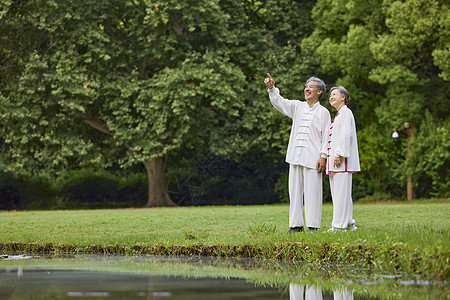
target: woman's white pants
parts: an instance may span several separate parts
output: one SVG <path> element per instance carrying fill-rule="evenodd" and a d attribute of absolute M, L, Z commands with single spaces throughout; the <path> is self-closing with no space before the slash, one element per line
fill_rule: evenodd
<path fill-rule="evenodd" d="M 333 206 L 333 214 L 332 227 L 337 228 L 347 228 L 356 222 L 353 219 L 352 185 L 352 173 L 346 172 L 340 173 L 330 173 L 329 177 Z"/>
<path fill-rule="evenodd" d="M 317 170 L 297 165 L 290 164 L 289 175 L 289 195 L 290 199 L 289 222 L 289 227 L 301 227 L 305 225 L 303 217 L 303 202 L 305 207 L 305 219 L 307 227 L 320 228 L 322 211 L 322 174 L 317 172 Z"/>

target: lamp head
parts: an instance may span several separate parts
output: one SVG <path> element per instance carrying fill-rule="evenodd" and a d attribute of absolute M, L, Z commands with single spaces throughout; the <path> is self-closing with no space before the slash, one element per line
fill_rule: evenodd
<path fill-rule="evenodd" d="M 399 138 L 399 134 L 396 128 L 393 129 L 392 138 L 395 140 L 393 141 L 397 141 Z"/>

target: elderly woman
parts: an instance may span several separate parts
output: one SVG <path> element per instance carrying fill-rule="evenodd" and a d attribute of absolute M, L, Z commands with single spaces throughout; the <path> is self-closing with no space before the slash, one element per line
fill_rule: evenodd
<path fill-rule="evenodd" d="M 353 216 L 352 187 L 352 174 L 360 172 L 360 167 L 357 140 L 355 120 L 352 112 L 347 106 L 349 98 L 349 93 L 344 87 L 340 86 L 331 88 L 330 93 L 329 102 L 337 111 L 335 118 L 330 127 L 328 144 L 328 156 L 326 170 L 327 175 L 329 175 L 332 199 L 333 203 L 333 214 L 332 227 L 329 231 L 344 229 L 353 230 L 357 229 Z"/>

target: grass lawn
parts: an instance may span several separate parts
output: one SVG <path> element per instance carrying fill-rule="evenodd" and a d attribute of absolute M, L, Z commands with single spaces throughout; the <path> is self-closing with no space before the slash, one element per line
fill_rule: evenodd
<path fill-rule="evenodd" d="M 3 252 L 20 251 L 47 251 L 140 253 L 233 256 L 252 256 L 270 258 L 299 260 L 318 263 L 351 263 L 391 272 L 412 272 L 449 280 L 448 261 L 449 257 L 450 201 L 446 199 L 438 201 L 417 201 L 409 203 L 354 204 L 354 218 L 359 230 L 352 232 L 327 233 L 332 217 L 332 206 L 328 204 L 323 206 L 322 227 L 316 234 L 304 233 L 288 234 L 288 205 L 191 207 L 138 209 L 46 211 L 0 212 L 0 248 Z"/>

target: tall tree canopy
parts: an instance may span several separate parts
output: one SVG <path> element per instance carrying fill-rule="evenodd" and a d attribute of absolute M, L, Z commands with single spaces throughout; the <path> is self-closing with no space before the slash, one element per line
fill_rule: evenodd
<path fill-rule="evenodd" d="M 126 167 L 138 163 L 145 164 L 149 181 L 149 206 L 174 205 L 168 195 L 164 174 L 169 154 L 180 154 L 206 148 L 215 155 L 224 156 L 243 151 L 259 140 L 252 135 L 265 134 L 260 140 L 269 141 L 278 127 L 270 118 L 271 112 L 264 100 L 261 79 L 270 67 L 291 64 L 297 57 L 301 38 L 310 32 L 311 22 L 309 16 L 313 1 L 295 1 L 280 0 L 260 1 L 216 0 L 186 1 L 164 0 L 155 1 L 117 0 L 107 2 L 46 0 L 9 1 L 1 0 L 0 24 L 1 94 L 1 134 L 13 162 L 11 169 L 22 169 L 37 172 L 43 168 L 53 169 L 56 173 L 69 168 L 121 165 Z M 266 131 L 267 125 L 274 131 Z"/>
<path fill-rule="evenodd" d="M 245 103 L 238 96 L 245 85 L 245 77 L 240 68 L 231 63 L 227 53 L 227 43 L 233 42 L 233 35 L 229 30 L 227 21 L 230 17 L 215 0 L 197 1 L 195 6 L 186 1 L 114 1 L 102 2 L 80 1 L 2 1 L 1 25 L 2 81 L 1 130 L 3 139 L 9 146 L 16 166 L 36 170 L 46 165 L 58 170 L 72 166 L 144 163 L 149 175 L 149 206 L 173 205 L 167 194 L 164 172 L 168 155 L 173 150 L 209 142 L 219 152 L 226 153 L 231 147 L 219 147 L 235 137 L 219 135 L 220 130 L 227 126 L 229 120 L 239 115 Z"/>
<path fill-rule="evenodd" d="M 416 0 L 400 1 L 372 0 L 363 2 L 354 0 L 319 0 L 312 11 L 316 26 L 312 35 L 303 41 L 304 50 L 309 49 L 319 62 L 323 72 L 334 77 L 336 83 L 346 86 L 351 92 L 353 106 L 358 124 L 362 167 L 376 184 L 378 190 L 386 190 L 395 178 L 403 178 L 405 173 L 417 175 L 416 180 L 434 177 L 433 187 L 427 186 L 428 190 L 444 191 L 448 181 L 448 166 L 450 157 L 448 147 L 449 116 L 450 112 L 449 86 L 450 38 L 450 13 L 447 1 L 431 0 Z M 403 129 L 405 122 L 416 128 L 414 132 L 408 130 L 409 140 L 403 139 L 403 147 L 396 147 L 390 137 L 393 128 Z M 435 127 L 430 138 L 436 140 L 428 145 L 421 145 L 421 139 L 414 136 L 423 136 L 423 130 L 430 133 L 431 122 Z M 435 166 L 429 165 L 426 172 L 414 161 L 434 155 Z M 400 160 L 397 153 L 403 153 Z M 403 164 L 405 156 L 407 164 Z"/>

